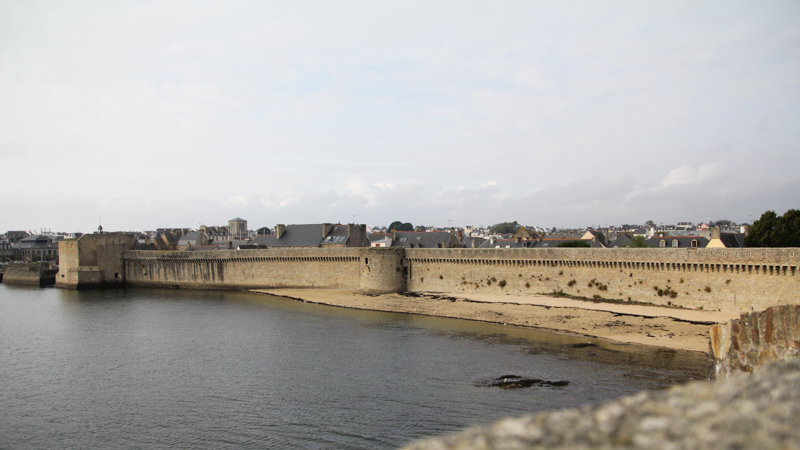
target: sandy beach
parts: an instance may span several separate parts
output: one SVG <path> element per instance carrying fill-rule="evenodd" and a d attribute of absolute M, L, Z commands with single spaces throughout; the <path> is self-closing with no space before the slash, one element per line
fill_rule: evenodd
<path fill-rule="evenodd" d="M 259 289 L 251 292 L 267 294 L 327 305 L 378 311 L 438 316 L 537 328 L 557 332 L 603 338 L 623 342 L 702 352 L 708 352 L 709 325 L 737 318 L 738 314 L 721 312 L 690 310 L 650 306 L 618 304 L 540 295 L 462 294 L 455 295 L 426 292 L 374 295 L 345 290 L 329 289 Z"/>

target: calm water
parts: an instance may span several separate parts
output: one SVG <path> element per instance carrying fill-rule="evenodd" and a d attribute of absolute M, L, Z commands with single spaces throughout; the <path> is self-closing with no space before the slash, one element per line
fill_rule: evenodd
<path fill-rule="evenodd" d="M 618 397 L 641 390 L 654 390 L 703 376 L 706 360 L 699 354 L 593 341 L 597 346 L 574 348 L 587 340 L 498 325 L 336 308 L 240 292 L 136 290 L 73 291 L 0 285 L 0 448 L 393 448 L 419 437 L 453 431 L 472 424 L 490 422 L 501 417 L 574 406 Z M 568 386 L 508 390 L 475 386 L 482 380 L 507 374 L 571 382 Z"/>

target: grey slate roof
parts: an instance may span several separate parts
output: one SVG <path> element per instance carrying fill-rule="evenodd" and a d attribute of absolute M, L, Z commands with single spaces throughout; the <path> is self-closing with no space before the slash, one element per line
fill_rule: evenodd
<path fill-rule="evenodd" d="M 32 235 L 34 236 L 29 236 L 19 241 L 18 247 L 20 250 L 37 249 L 58 249 L 58 243 L 54 241 L 48 237 L 43 235 Z"/>
<path fill-rule="evenodd" d="M 720 233 L 720 239 L 726 248 L 741 248 L 745 246 L 743 242 L 744 238 L 744 233 Z"/>
<path fill-rule="evenodd" d="M 326 237 L 321 241 L 321 244 L 334 244 L 339 245 L 346 244 L 348 239 L 348 234 L 347 225 L 342 225 L 338 224 L 332 226 Z M 322 227 L 322 226 L 320 223 L 319 228 L 320 236 Z"/>
<path fill-rule="evenodd" d="M 467 248 L 480 248 L 482 244 L 488 240 L 482 237 L 477 237 L 463 236 L 461 239 L 460 244 Z"/>
<path fill-rule="evenodd" d="M 177 245 L 182 246 L 189 244 L 196 245 L 197 241 L 199 237 L 199 232 L 195 231 L 187 233 L 180 237 Z"/>
<path fill-rule="evenodd" d="M 481 244 L 479 248 L 535 248 L 537 241 L 535 240 L 522 240 L 518 241 L 515 239 L 499 239 L 495 240 L 488 240 Z"/>
<path fill-rule="evenodd" d="M 583 241 L 578 237 L 571 238 L 567 238 L 545 239 L 536 242 L 535 248 L 557 248 L 560 243 L 576 241 Z M 590 240 L 582 240 L 587 243 L 593 248 L 605 248 L 597 239 L 593 242 Z"/>
<path fill-rule="evenodd" d="M 392 242 L 391 247 L 420 248 L 440 248 L 443 242 L 446 249 L 450 245 L 451 237 L 449 232 L 397 232 L 396 233 L 396 239 Z"/>
<path fill-rule="evenodd" d="M 258 236 L 252 239 L 252 243 L 269 247 L 318 247 L 323 240 L 322 231 L 322 223 L 318 224 L 296 224 L 286 225 L 282 235 L 279 240 L 276 235 Z"/>
<path fill-rule="evenodd" d="M 673 248 L 673 241 L 678 241 L 677 248 L 702 248 L 706 247 L 709 241 L 707 238 L 698 236 L 683 236 L 675 237 L 669 236 L 671 237 L 653 237 L 646 240 L 649 247 L 659 248 L 661 239 L 665 241 L 665 248 Z M 692 241 L 697 241 L 697 247 L 692 247 Z"/>
<path fill-rule="evenodd" d="M 370 242 L 374 242 L 381 241 L 385 240 L 387 233 L 372 233 L 367 235 Z"/>
<path fill-rule="evenodd" d="M 615 247 L 623 247 L 627 246 L 631 244 L 632 240 L 630 236 L 626 234 L 620 234 L 617 238 L 610 243 L 608 247 L 612 248 Z"/>

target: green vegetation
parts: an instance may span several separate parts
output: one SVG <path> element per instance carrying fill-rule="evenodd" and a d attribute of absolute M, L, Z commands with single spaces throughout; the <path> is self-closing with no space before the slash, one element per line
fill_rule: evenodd
<path fill-rule="evenodd" d="M 588 243 L 588 242 L 580 240 L 574 240 L 576 241 L 572 241 L 562 242 L 557 245 L 557 247 L 579 248 L 588 248 L 592 246 Z"/>
<path fill-rule="evenodd" d="M 644 248 L 648 247 L 646 240 L 643 236 L 636 236 L 634 237 L 633 237 L 630 244 L 629 245 L 630 248 Z"/>
<path fill-rule="evenodd" d="M 517 221 L 512 222 L 505 222 L 496 224 L 491 226 L 489 230 L 491 233 L 498 234 L 511 234 L 516 233 L 520 226 Z"/>
<path fill-rule="evenodd" d="M 658 296 L 667 296 L 671 298 L 675 298 L 679 295 L 676 291 L 672 290 L 670 286 L 668 286 L 664 289 L 659 288 L 658 286 L 654 286 L 654 290 L 656 291 Z"/>
<path fill-rule="evenodd" d="M 800 247 L 800 210 L 790 209 L 783 216 L 779 216 L 773 211 L 768 211 L 762 214 L 761 218 L 755 221 L 752 226 L 748 235 L 744 240 L 745 247 Z"/>
<path fill-rule="evenodd" d="M 389 230 L 404 231 L 414 231 L 414 226 L 410 223 L 403 223 L 399 221 L 395 221 L 390 224 L 389 229 Z"/>

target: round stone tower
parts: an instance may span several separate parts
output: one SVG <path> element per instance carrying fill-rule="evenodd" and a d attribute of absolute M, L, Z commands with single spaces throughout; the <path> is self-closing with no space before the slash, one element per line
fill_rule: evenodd
<path fill-rule="evenodd" d="M 404 292 L 406 288 L 407 267 L 404 258 L 405 248 L 363 248 L 360 253 L 361 266 L 360 273 L 360 291 L 367 293 L 391 293 Z"/>

